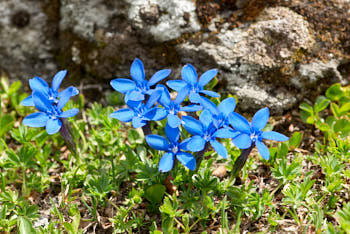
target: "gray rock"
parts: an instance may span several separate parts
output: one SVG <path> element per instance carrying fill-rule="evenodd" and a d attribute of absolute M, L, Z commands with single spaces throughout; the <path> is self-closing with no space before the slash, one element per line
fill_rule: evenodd
<path fill-rule="evenodd" d="M 46 30 L 47 28 L 47 18 L 42 9 L 44 2 L 24 0 L 2 0 L 0 4 L 0 68 L 13 78 L 22 80 L 32 78 L 35 74 L 37 75 L 54 72 L 57 68 L 54 60 L 54 56 L 52 52 L 53 48 L 53 43 Z"/>
<path fill-rule="evenodd" d="M 74 33 L 82 37 L 90 40 L 94 40 L 95 34 L 95 30 L 99 28 L 103 28 L 108 26 L 109 21 L 113 15 L 117 15 L 116 14 L 121 11 L 115 6 L 109 7 L 105 4 L 103 0 L 60 0 L 61 5 L 60 10 L 61 17 L 60 24 L 60 30 L 65 30 L 72 29 Z"/>
<path fill-rule="evenodd" d="M 302 93 L 296 89 L 304 89 L 306 92 L 306 87 L 316 82 L 312 79 L 301 78 L 303 75 L 294 74 L 297 61 L 295 56 L 302 51 L 306 52 L 311 50 L 315 42 L 307 22 L 299 15 L 287 8 L 282 7 L 266 8 L 257 19 L 255 23 L 231 30 L 223 30 L 216 36 L 216 40 L 201 43 L 199 46 L 187 42 L 176 47 L 186 62 L 190 62 L 198 66 L 202 65 L 207 69 L 209 64 L 216 63 L 221 73 L 218 78 L 225 81 L 226 86 L 223 91 L 227 93 L 232 93 L 237 95 L 241 103 L 240 107 L 244 110 L 257 109 L 267 105 L 274 113 L 280 113 L 287 109 L 291 108 L 301 97 Z M 292 79 L 300 80 L 300 85 L 296 87 Z M 311 73 L 304 72 L 303 74 L 309 76 Z M 317 80 L 321 77 L 315 76 Z M 202 62 L 197 59 L 202 58 Z"/>
<path fill-rule="evenodd" d="M 178 38 L 184 33 L 191 33 L 199 31 L 201 27 L 195 13 L 196 7 L 194 1 L 190 0 L 170 0 L 166 1 L 162 0 L 124 0 L 129 3 L 128 18 L 133 25 L 135 27 L 143 33 L 152 37 L 155 41 L 162 42 Z"/>

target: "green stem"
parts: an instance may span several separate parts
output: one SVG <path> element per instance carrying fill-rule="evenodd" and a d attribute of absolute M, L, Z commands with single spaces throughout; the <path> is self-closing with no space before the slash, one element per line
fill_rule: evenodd
<path fill-rule="evenodd" d="M 204 149 L 203 150 L 198 152 L 195 157 L 197 162 L 197 166 L 194 172 L 197 172 L 199 170 L 200 166 L 201 163 L 204 157 L 204 153 L 208 150 L 209 146 L 209 142 L 208 141 L 205 145 Z"/>

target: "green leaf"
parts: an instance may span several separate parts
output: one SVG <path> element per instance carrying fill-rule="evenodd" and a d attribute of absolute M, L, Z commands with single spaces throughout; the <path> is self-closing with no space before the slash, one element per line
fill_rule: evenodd
<path fill-rule="evenodd" d="M 334 126 L 334 131 L 337 132 L 342 132 L 344 133 L 350 131 L 350 122 L 348 120 L 344 119 L 339 119 L 341 120 L 337 120 Z"/>
<path fill-rule="evenodd" d="M 330 126 L 326 123 L 323 122 L 319 120 L 316 122 L 316 127 L 322 131 L 324 132 L 328 132 L 330 130 Z"/>
<path fill-rule="evenodd" d="M 314 113 L 312 106 L 311 106 L 308 104 L 304 102 L 302 103 L 301 103 L 299 107 L 300 109 L 305 111 L 310 114 L 313 115 Z"/>
<path fill-rule="evenodd" d="M 18 233 L 21 234 L 34 234 L 36 233 L 34 229 L 30 220 L 25 217 L 20 216 L 17 221 L 18 229 Z"/>
<path fill-rule="evenodd" d="M 144 138 L 136 129 L 130 129 L 128 132 L 128 140 L 131 145 L 140 144 L 143 142 Z"/>
<path fill-rule="evenodd" d="M 9 93 L 10 95 L 15 93 L 21 88 L 22 84 L 20 81 L 16 81 L 12 83 L 9 89 Z"/>
<path fill-rule="evenodd" d="M 314 124 L 314 121 L 313 114 L 308 113 L 310 112 L 305 111 L 301 111 L 300 116 L 303 121 L 308 124 Z"/>
<path fill-rule="evenodd" d="M 162 200 L 164 196 L 166 189 L 167 188 L 163 185 L 159 184 L 155 184 L 146 189 L 145 195 L 146 199 L 150 201 L 152 203 L 160 203 Z"/>
<path fill-rule="evenodd" d="M 294 132 L 292 136 L 291 138 L 290 136 L 289 142 L 289 146 L 293 149 L 297 148 L 299 147 L 303 137 L 303 134 L 300 132 Z"/>
<path fill-rule="evenodd" d="M 334 116 L 338 118 L 340 117 L 340 110 L 339 106 L 335 103 L 331 103 L 331 109 L 333 113 Z"/>
<path fill-rule="evenodd" d="M 318 113 L 327 108 L 331 101 L 324 96 L 319 96 L 316 100 L 315 104 L 314 105 L 314 109 L 315 113 Z"/>
<path fill-rule="evenodd" d="M 340 83 L 335 83 L 337 84 L 334 84 L 330 87 L 328 88 L 326 92 L 326 96 L 333 101 L 336 101 L 340 99 L 343 95 L 343 94 Z"/>
<path fill-rule="evenodd" d="M 15 120 L 13 116 L 9 115 L 3 115 L 5 116 L 1 116 L 0 121 L 0 137 L 4 135 L 8 130 L 12 128 L 13 125 Z"/>
<path fill-rule="evenodd" d="M 344 115 L 345 114 L 348 112 L 349 112 L 350 108 L 350 102 L 348 102 L 344 104 L 340 107 L 340 115 Z"/>

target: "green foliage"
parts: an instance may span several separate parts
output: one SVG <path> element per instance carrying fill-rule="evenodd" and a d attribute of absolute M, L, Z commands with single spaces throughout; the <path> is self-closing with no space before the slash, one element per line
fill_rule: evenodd
<path fill-rule="evenodd" d="M 294 132 L 289 141 L 270 146 L 270 160 L 255 160 L 255 153 L 249 157 L 242 171 L 240 179 L 229 176 L 234 162 L 241 152 L 232 146 L 230 139 L 225 141 L 229 154 L 226 161 L 209 150 L 205 155 L 198 172 L 194 173 L 175 163 L 172 174 L 158 172 L 158 165 L 161 154 L 146 145 L 142 131 L 108 117 L 114 110 L 97 103 L 86 106 L 82 95 L 67 104 L 67 108 L 82 108 L 81 118 L 71 118 L 70 123 L 77 146 L 77 153 L 73 154 L 67 150 L 59 134 L 48 136 L 42 128 L 28 128 L 20 124 L 21 118 L 29 112 L 31 108 L 19 106 L 20 101 L 27 96 L 18 92 L 21 85 L 18 81 L 11 84 L 4 77 L 0 81 L 0 168 L 0 233 L 89 233 L 96 229 L 101 232 L 126 233 L 235 233 L 260 231 L 264 233 L 285 233 L 285 223 L 296 226 L 300 232 L 333 233 L 346 233 L 349 229 L 350 204 L 345 204 L 349 186 L 350 170 L 348 166 L 350 157 L 349 128 L 350 95 L 349 88 L 336 84 L 330 87 L 324 96 L 320 96 L 313 105 L 304 103 L 300 106 L 303 120 L 322 132 L 324 137 L 316 140 L 314 152 L 306 156 L 302 148 L 308 132 Z M 212 175 L 219 165 L 224 165 L 227 172 L 221 177 Z M 165 121 L 154 124 L 154 134 L 162 134 Z M 108 101 L 117 105 L 122 97 L 110 95 Z M 269 125 L 266 130 L 272 130 L 273 126 Z M 216 85 L 216 78 L 210 85 Z"/>

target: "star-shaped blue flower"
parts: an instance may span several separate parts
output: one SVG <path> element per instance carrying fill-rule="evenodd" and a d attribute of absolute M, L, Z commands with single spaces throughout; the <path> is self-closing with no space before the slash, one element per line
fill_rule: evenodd
<path fill-rule="evenodd" d="M 222 127 L 229 127 L 229 119 L 230 115 L 232 115 L 236 106 L 236 102 L 235 98 L 232 97 L 224 99 L 217 107 L 212 101 L 204 97 L 201 97 L 201 105 L 205 108 L 203 109 L 207 109 L 212 113 L 213 117 L 213 122 L 214 126 L 218 129 Z"/>
<path fill-rule="evenodd" d="M 196 70 L 191 64 L 188 64 L 183 67 L 181 74 L 183 80 L 171 80 L 166 83 L 172 89 L 178 92 L 182 89 L 182 92 L 187 92 L 185 96 L 189 95 L 189 100 L 193 103 L 200 103 L 201 97 L 199 93 L 207 95 L 213 97 L 221 97 L 218 93 L 208 90 L 204 90 L 204 86 L 210 82 L 217 74 L 217 69 L 213 69 L 209 70 L 202 74 L 198 81 L 198 76 Z"/>
<path fill-rule="evenodd" d="M 171 128 L 176 128 L 180 126 L 181 124 L 181 120 L 178 116 L 177 114 L 179 111 L 190 112 L 194 112 L 198 111 L 202 109 L 202 107 L 198 105 L 191 105 L 182 107 L 180 104 L 181 104 L 186 97 L 187 95 L 186 93 L 179 91 L 177 95 L 175 101 L 171 100 L 169 91 L 168 90 L 164 85 L 157 85 L 157 89 L 162 91 L 162 94 L 160 100 L 159 98 L 159 102 L 163 107 L 167 114 L 167 125 L 168 123 Z"/>
<path fill-rule="evenodd" d="M 268 160 L 270 156 L 269 150 L 263 142 L 263 139 L 270 140 L 281 141 L 285 141 L 289 139 L 284 135 L 274 131 L 267 131 L 263 132 L 262 130 L 266 125 L 268 121 L 269 117 L 269 108 L 263 108 L 256 112 L 250 124 L 243 116 L 236 113 L 230 116 L 229 120 L 234 129 L 240 132 L 240 134 L 233 138 L 233 142 L 237 147 L 241 149 L 245 149 L 249 148 L 254 145 L 256 145 L 259 152 L 264 159 Z"/>
<path fill-rule="evenodd" d="M 121 93 L 125 94 L 125 103 L 128 103 L 130 101 L 141 101 L 145 99 L 145 93 L 150 95 L 153 91 L 149 88 L 165 78 L 168 77 L 171 72 L 172 71 L 168 69 L 164 69 L 157 72 L 153 75 L 149 81 L 145 80 L 145 76 L 144 65 L 140 59 L 136 58 L 131 65 L 130 72 L 132 80 L 124 78 L 119 78 L 115 79 L 110 82 L 111 86 L 117 91 Z"/>
<path fill-rule="evenodd" d="M 67 73 L 67 71 L 65 70 L 64 70 L 57 72 L 53 79 L 52 83 L 52 87 L 50 88 L 47 82 L 39 77 L 35 77 L 29 80 L 29 85 L 33 92 L 38 91 L 42 93 L 46 98 L 52 102 L 57 104 L 59 99 L 62 95 L 61 92 L 58 91 L 62 82 L 65 77 Z M 34 104 L 32 95 L 31 95 L 21 101 L 21 105 L 26 106 L 33 106 L 36 104 Z M 71 95 L 74 96 L 78 94 L 80 94 L 79 93 L 78 89 L 72 86 L 68 87 L 70 88 L 66 88 L 71 90 Z"/>
<path fill-rule="evenodd" d="M 146 125 L 148 121 L 152 120 L 157 121 L 165 118 L 167 113 L 164 109 L 153 106 L 157 102 L 161 95 L 161 91 L 157 90 L 157 91 L 152 93 L 149 99 L 145 105 L 142 101 L 136 102 L 128 102 L 127 104 L 130 108 L 124 108 L 116 111 L 109 115 L 111 118 L 115 118 L 121 121 L 126 122 L 132 122 L 133 127 L 136 128 L 142 127 Z"/>
<path fill-rule="evenodd" d="M 187 150 L 194 152 L 200 151 L 204 149 L 207 142 L 209 142 L 216 152 L 221 156 L 225 158 L 227 157 L 227 151 L 225 147 L 221 143 L 216 140 L 216 138 L 231 138 L 235 137 L 238 133 L 230 128 L 227 127 L 218 129 L 214 126 L 213 119 L 211 112 L 207 109 L 204 109 L 200 115 L 198 120 L 190 116 L 185 116 L 181 119 L 184 121 L 184 126 L 187 131 L 194 136 L 190 138 L 187 144 Z"/>
<path fill-rule="evenodd" d="M 156 135 L 146 135 L 146 142 L 153 148 L 157 150 L 163 151 L 167 152 L 161 157 L 159 164 L 159 172 L 166 172 L 170 171 L 173 167 L 175 157 L 186 167 L 191 170 L 195 170 L 196 166 L 196 160 L 192 154 L 183 151 L 186 151 L 186 145 L 187 141 L 179 142 L 180 136 L 180 132 L 179 128 L 172 128 L 168 125 L 166 125 L 165 130 L 166 135 L 167 139 L 162 136 Z"/>
<path fill-rule="evenodd" d="M 40 111 L 39 112 L 33 113 L 27 116 L 23 119 L 23 124 L 30 127 L 46 127 L 47 133 L 51 135 L 56 133 L 60 130 L 62 125 L 61 118 L 67 118 L 75 116 L 79 111 L 79 109 L 71 109 L 63 112 L 62 109 L 66 104 L 75 91 L 73 87 L 71 87 L 66 89 L 60 93 L 60 97 L 57 103 L 52 102 L 52 100 L 48 98 L 45 90 L 42 92 L 38 91 L 34 91 L 32 95 L 32 99 L 36 108 Z"/>

